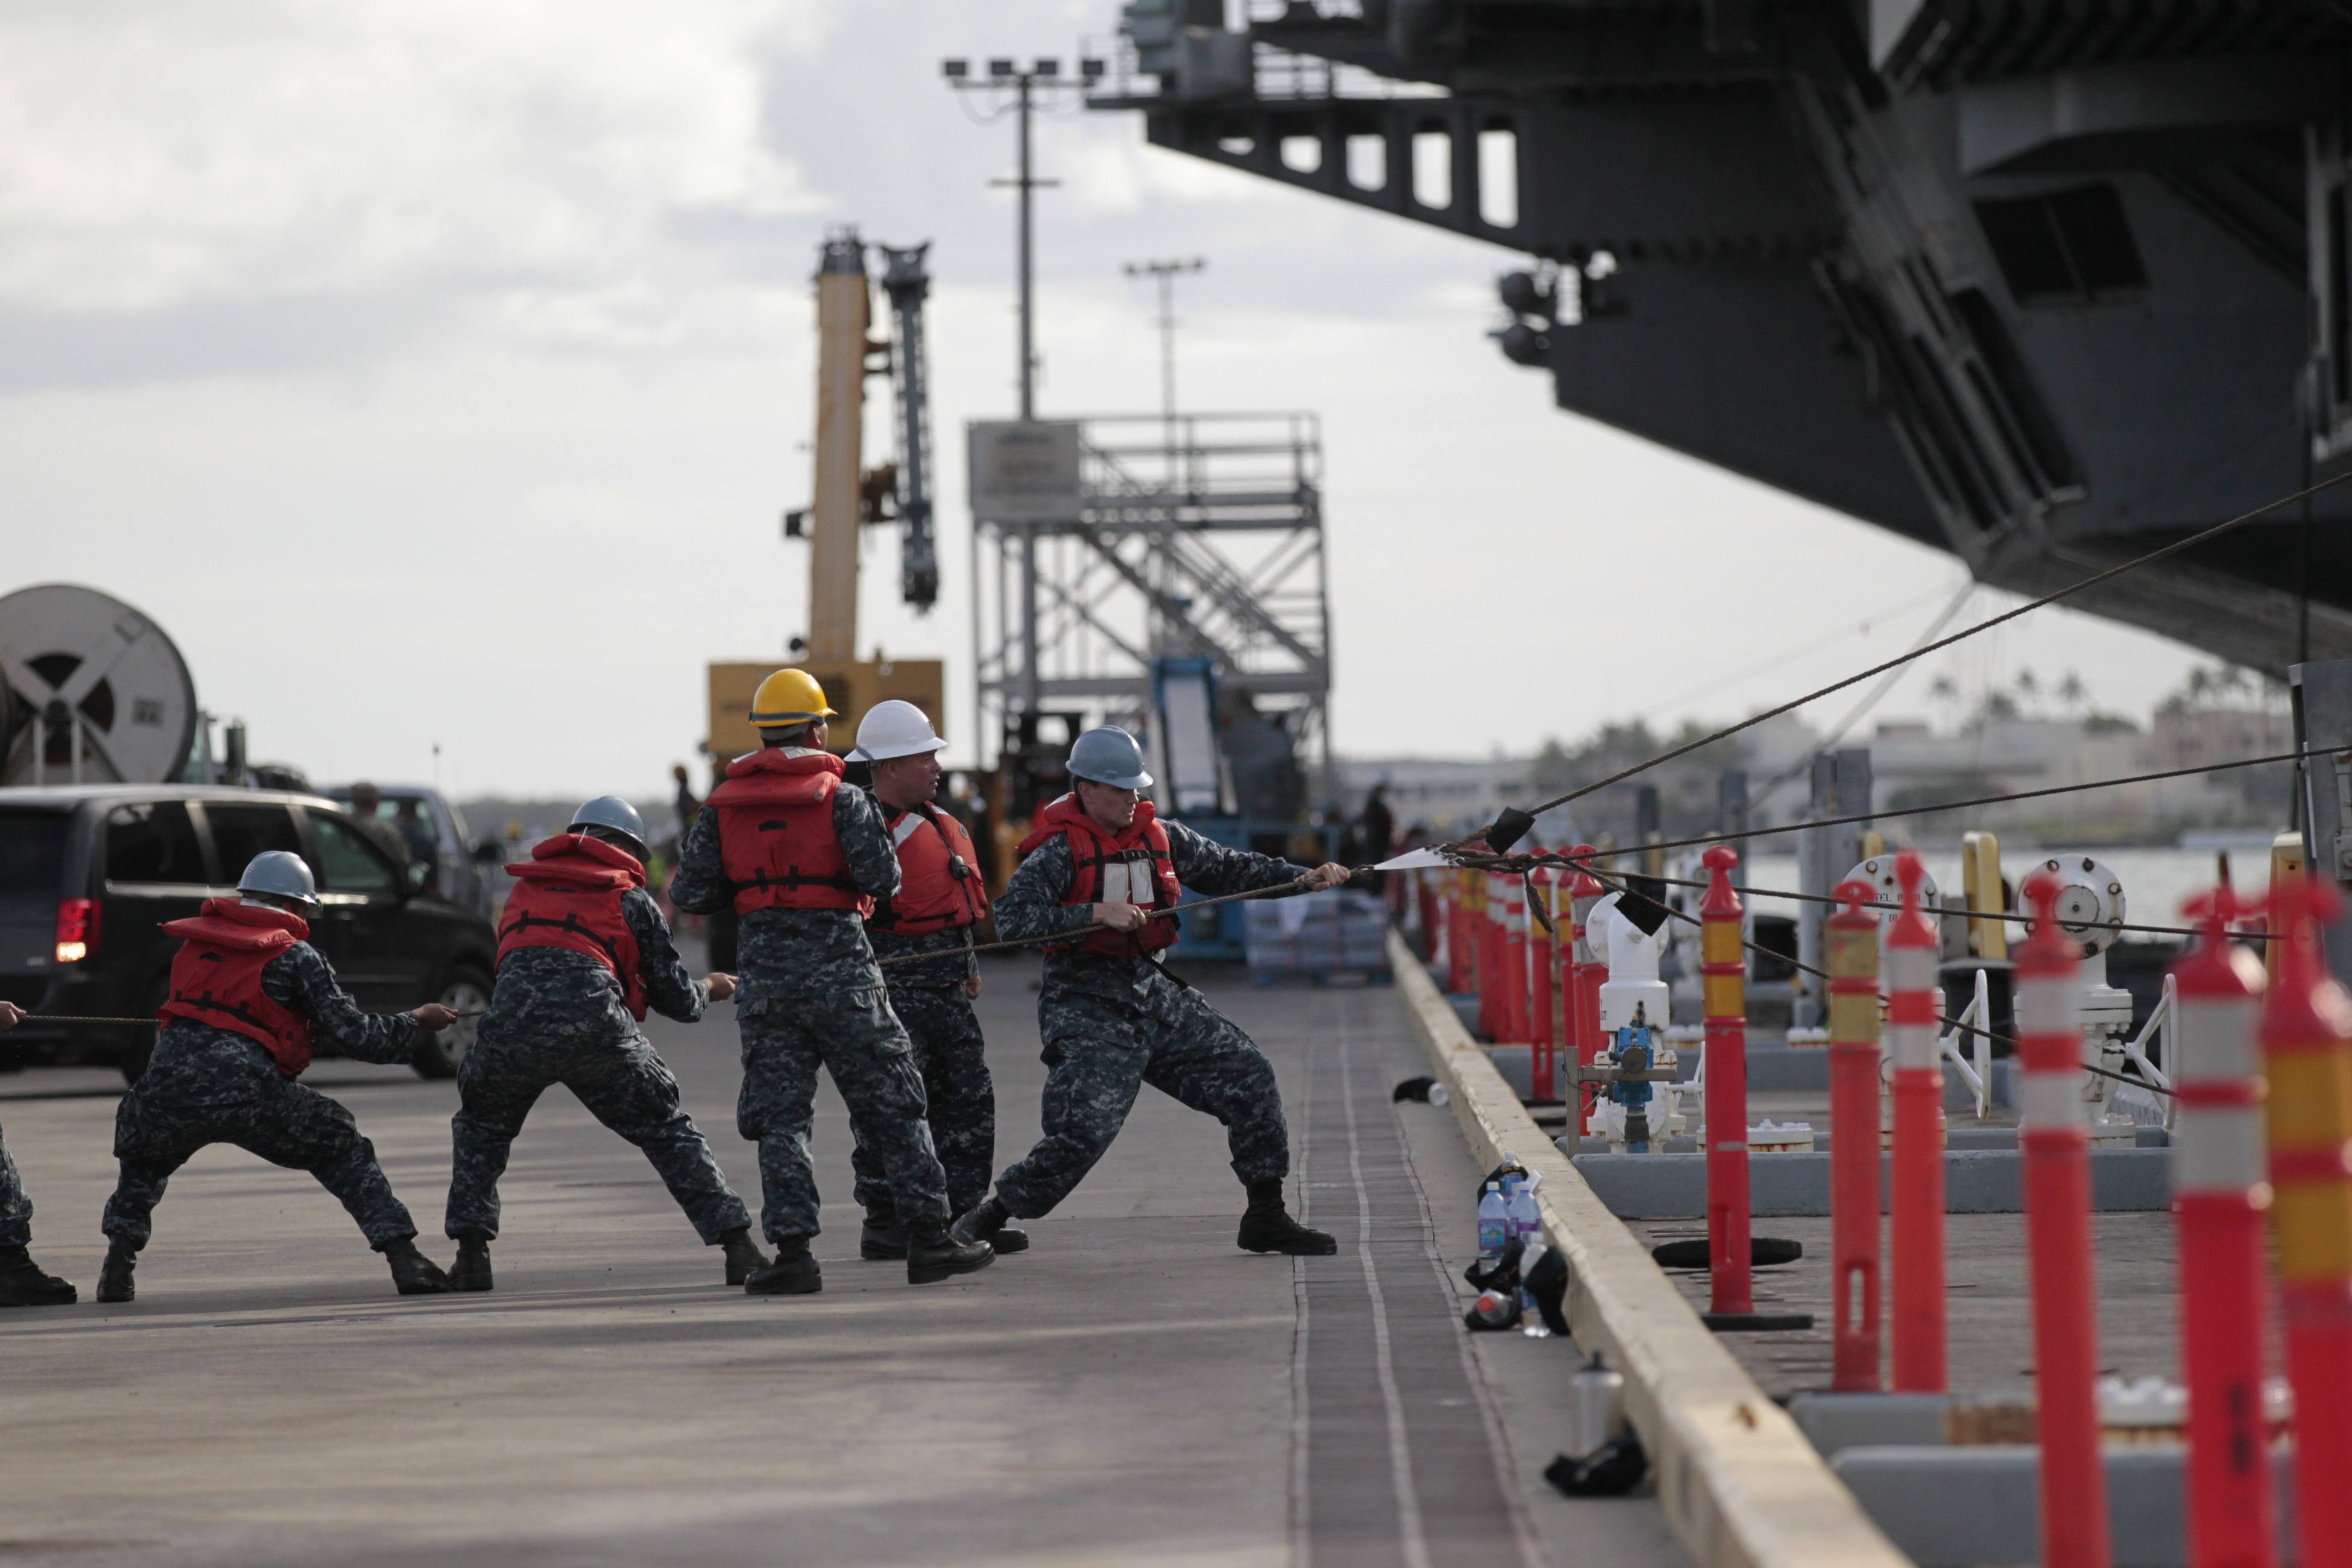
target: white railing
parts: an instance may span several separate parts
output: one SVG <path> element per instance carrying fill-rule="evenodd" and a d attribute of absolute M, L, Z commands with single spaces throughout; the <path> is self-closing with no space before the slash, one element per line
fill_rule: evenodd
<path fill-rule="evenodd" d="M 1991 1070 L 1990 1007 L 1987 972 L 1979 968 L 1975 973 L 1972 1000 L 1958 1017 L 1954 1030 L 1938 1037 L 1939 1058 L 1951 1063 L 1973 1096 L 1977 1121 L 1986 1120 L 1990 1111 Z"/>
<path fill-rule="evenodd" d="M 2151 1058 L 2148 1047 L 2154 1044 L 2167 1061 L 2173 1056 L 2178 996 L 2172 974 L 2166 973 L 2162 995 L 2142 1029 L 2121 1047 L 2121 1055 L 2153 1089 L 2136 1086 L 2117 1086 L 2109 1097 L 2110 1107 L 2142 1125 L 2161 1125 L 2168 1129 L 2174 1126 L 2176 1100 L 2169 1091 L 2172 1083 L 2168 1074 Z"/>

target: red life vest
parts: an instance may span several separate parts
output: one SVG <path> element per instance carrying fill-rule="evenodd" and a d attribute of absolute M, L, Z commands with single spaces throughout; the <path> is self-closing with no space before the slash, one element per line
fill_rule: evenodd
<path fill-rule="evenodd" d="M 295 1078 L 308 1067 L 312 1056 L 311 1018 L 268 997 L 261 984 L 262 972 L 271 960 L 308 936 L 307 922 L 287 911 L 215 898 L 204 901 L 198 915 L 164 923 L 162 931 L 184 940 L 172 965 L 169 999 L 158 1009 L 159 1024 L 180 1018 L 244 1035 L 269 1051 L 283 1076 Z"/>
<path fill-rule="evenodd" d="M 737 758 L 706 803 L 718 814 L 723 870 L 736 889 L 735 906 L 739 912 L 774 908 L 856 910 L 862 918 L 872 911 L 873 900 L 856 884 L 833 825 L 833 801 L 845 769 L 843 761 L 831 753 L 794 747 L 774 747 Z"/>
<path fill-rule="evenodd" d="M 507 865 L 506 869 L 517 881 L 501 916 L 498 961 L 521 948 L 551 947 L 589 955 L 611 971 L 621 984 L 625 1004 L 634 1017 L 643 1021 L 647 1010 L 638 945 L 622 910 L 623 894 L 646 885 L 645 868 L 626 851 L 585 834 L 565 834 L 536 845 L 531 861 Z"/>
<path fill-rule="evenodd" d="M 964 826 L 954 815 L 926 806 L 886 816 L 897 851 L 901 875 L 901 890 L 869 916 L 869 925 L 898 935 L 912 937 L 973 925 L 988 911 L 988 898 L 979 874 L 977 853 Z"/>
<path fill-rule="evenodd" d="M 1020 844 L 1024 856 L 1055 836 L 1066 837 L 1073 858 L 1074 877 L 1064 904 L 1079 907 L 1103 901 L 1134 903 L 1151 910 L 1172 909 L 1181 901 L 1181 888 L 1173 868 L 1171 841 L 1150 802 L 1139 802 L 1134 821 L 1122 832 L 1110 834 L 1095 823 L 1072 794 L 1053 801 L 1041 814 L 1042 826 Z M 1090 952 L 1131 959 L 1173 944 L 1179 937 L 1177 918 L 1148 919 L 1137 932 L 1093 931 L 1071 942 L 1046 944 L 1049 951 Z M 1106 882 L 1114 884 L 1105 897 Z"/>

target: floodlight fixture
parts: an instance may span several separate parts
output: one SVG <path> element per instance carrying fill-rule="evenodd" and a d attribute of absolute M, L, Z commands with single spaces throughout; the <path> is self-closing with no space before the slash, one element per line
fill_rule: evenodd
<path fill-rule="evenodd" d="M 952 58 L 942 61 L 942 77 L 951 80 L 959 80 L 968 78 L 970 71 L 970 61 L 961 58 Z"/>
<path fill-rule="evenodd" d="M 989 75 L 992 78 L 1001 79 L 1013 78 L 1018 74 L 1013 61 L 1009 58 L 991 58 L 988 63 Z"/>

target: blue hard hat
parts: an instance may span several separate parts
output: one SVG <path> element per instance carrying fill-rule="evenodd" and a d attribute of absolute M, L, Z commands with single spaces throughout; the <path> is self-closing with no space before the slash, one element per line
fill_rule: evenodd
<path fill-rule="evenodd" d="M 587 828 L 601 828 L 623 836 L 630 841 L 627 847 L 641 859 L 648 858 L 650 853 L 641 816 L 628 802 L 614 795 L 593 798 L 583 804 L 574 814 L 567 831 L 578 832 Z"/>
<path fill-rule="evenodd" d="M 318 905 L 315 881 L 310 868 L 296 853 L 273 849 L 256 856 L 246 868 L 237 885 L 238 892 L 289 900 L 315 910 Z"/>
<path fill-rule="evenodd" d="M 1140 790 L 1150 786 L 1154 782 L 1144 767 L 1142 751 L 1134 737 L 1123 729 L 1108 725 L 1089 730 L 1076 738 L 1066 763 L 1069 774 L 1118 788 Z"/>

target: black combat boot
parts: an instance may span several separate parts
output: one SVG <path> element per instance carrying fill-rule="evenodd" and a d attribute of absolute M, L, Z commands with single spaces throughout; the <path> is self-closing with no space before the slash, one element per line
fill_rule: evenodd
<path fill-rule="evenodd" d="M 1248 1205 L 1238 1229 L 1237 1245 L 1244 1249 L 1260 1253 L 1278 1253 L 1295 1256 L 1323 1256 L 1337 1253 L 1337 1242 L 1331 1236 L 1302 1226 L 1286 1212 L 1281 1178 L 1269 1178 L 1247 1184 Z"/>
<path fill-rule="evenodd" d="M 743 1287 L 749 1295 L 795 1295 L 818 1293 L 823 1289 L 819 1264 L 809 1253 L 807 1237 L 780 1239 L 774 1262 L 749 1275 Z"/>
<path fill-rule="evenodd" d="M 455 1292 L 489 1292 L 495 1288 L 488 1238 L 474 1237 L 459 1237 L 457 1254 L 447 1274 L 447 1289 Z"/>
<path fill-rule="evenodd" d="M 387 1261 L 398 1293 L 404 1296 L 445 1293 L 452 1289 L 450 1278 L 441 1268 L 425 1257 L 416 1247 L 413 1237 L 393 1242 L 379 1249 Z"/>
<path fill-rule="evenodd" d="M 747 1226 L 740 1226 L 722 1234 L 719 1242 L 724 1253 L 726 1283 L 730 1286 L 741 1286 L 756 1272 L 770 1266 L 770 1259 L 752 1240 Z"/>
<path fill-rule="evenodd" d="M 101 1303 L 127 1303 L 135 1298 L 134 1272 L 138 1249 L 120 1237 L 110 1238 L 109 1250 L 103 1262 L 97 1289 L 97 1300 Z"/>
<path fill-rule="evenodd" d="M 999 1256 L 1028 1250 L 1030 1240 L 1025 1231 L 1009 1225 L 1010 1215 L 992 1195 L 966 1212 L 950 1230 L 960 1241 L 985 1240 Z M 976 1216 L 973 1232 L 967 1235 L 962 1228 L 964 1220 Z M 993 1214 L 983 1215 L 982 1212 L 992 1206 Z"/>
<path fill-rule="evenodd" d="M 863 1223 L 860 1237 L 860 1256 L 865 1260 L 898 1260 L 906 1258 L 908 1247 L 907 1229 L 893 1215 L 868 1214 Z"/>
<path fill-rule="evenodd" d="M 951 1236 L 948 1226 L 939 1223 L 911 1224 L 908 1226 L 908 1278 L 910 1284 L 931 1283 L 988 1267 L 996 1256 L 989 1242 L 961 1242 Z"/>
<path fill-rule="evenodd" d="M 26 1249 L 21 1247 L 0 1247 L 0 1307 L 71 1304 L 79 1300 L 76 1288 L 68 1280 L 45 1273 L 31 1259 Z"/>

